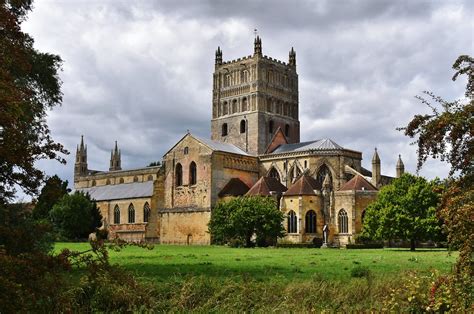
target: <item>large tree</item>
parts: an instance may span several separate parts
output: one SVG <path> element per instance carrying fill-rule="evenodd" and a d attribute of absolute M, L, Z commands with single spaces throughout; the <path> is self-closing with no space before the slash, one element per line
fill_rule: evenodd
<path fill-rule="evenodd" d="M 89 195 L 81 192 L 74 192 L 76 193 L 64 195 L 61 199 L 52 209 L 50 214 L 53 225 L 57 228 L 61 235 L 69 239 L 82 239 L 87 238 L 89 234 L 96 231 L 101 225 L 102 221 L 102 217 L 98 208 L 97 207 L 95 202 L 91 200 Z"/>
<path fill-rule="evenodd" d="M 249 248 L 254 245 L 252 238 L 256 236 L 256 244 L 260 246 L 265 246 L 274 243 L 277 238 L 284 235 L 284 229 L 282 225 L 283 215 L 278 209 L 275 200 L 269 197 L 264 197 L 257 196 L 253 197 L 241 197 L 233 199 L 227 202 L 220 203 L 213 209 L 211 219 L 209 223 L 209 229 L 214 243 L 219 244 L 227 244 L 231 242 L 236 241 Z"/>
<path fill-rule="evenodd" d="M 411 246 L 411 250 L 415 250 L 416 240 L 437 240 L 441 235 L 441 224 L 436 215 L 436 207 L 439 205 L 440 195 L 437 191 L 439 188 L 439 180 L 429 182 L 425 179 L 407 173 L 396 179 L 391 184 L 383 187 L 380 191 L 377 200 L 366 208 L 364 219 L 363 235 L 373 239 L 381 239 L 385 240 L 398 239 L 410 240 Z"/>
<path fill-rule="evenodd" d="M 60 154 L 67 153 L 63 146 L 53 141 L 46 120 L 46 112 L 62 102 L 62 94 L 60 90 L 61 82 L 58 75 L 62 62 L 59 56 L 38 51 L 33 46 L 34 42 L 32 38 L 21 30 L 21 23 L 26 19 L 26 15 L 31 9 L 31 0 L 1 0 L 0 5 L 0 129 L 2 133 L 0 145 L 0 197 L 9 198 L 13 196 L 15 184 L 28 193 L 34 194 L 42 183 L 44 173 L 35 167 L 35 162 L 41 159 L 55 159 L 63 163 L 65 162 Z"/>
<path fill-rule="evenodd" d="M 56 175 L 48 178 L 45 183 L 38 198 L 33 211 L 33 217 L 36 219 L 50 219 L 50 212 L 54 205 L 66 194 L 70 191 L 67 187 L 68 181 L 63 181 Z"/>

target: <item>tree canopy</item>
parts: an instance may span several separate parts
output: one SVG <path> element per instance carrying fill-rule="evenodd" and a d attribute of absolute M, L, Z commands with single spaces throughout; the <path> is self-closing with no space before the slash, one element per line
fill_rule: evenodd
<path fill-rule="evenodd" d="M 405 173 L 401 177 L 396 179 L 389 185 L 383 187 L 380 191 L 377 200 L 368 206 L 364 215 L 363 235 L 370 238 L 387 240 L 396 239 L 401 239 L 410 240 L 411 244 L 411 250 L 415 250 L 415 244 L 417 240 L 437 240 L 441 235 L 441 224 L 436 215 L 436 209 L 440 200 L 440 195 L 437 191 L 439 188 L 440 181 L 436 180 L 429 182 L 424 178 Z"/>
<path fill-rule="evenodd" d="M 0 197 L 9 198 L 14 195 L 14 186 L 17 185 L 30 194 L 36 193 L 38 188 L 42 183 L 44 173 L 35 167 L 35 162 L 41 159 L 55 159 L 65 164 L 61 154 L 67 153 L 62 145 L 53 141 L 46 120 L 46 112 L 62 102 L 61 83 L 58 73 L 61 67 L 62 60 L 59 56 L 47 53 L 40 52 L 33 47 L 34 40 L 21 30 L 21 25 L 31 8 L 31 0 L 6 0 L 0 3 L 0 126 L 3 130 L 3 139 L 0 145 Z"/>
<path fill-rule="evenodd" d="M 96 203 L 91 200 L 89 195 L 78 192 L 74 192 L 76 193 L 64 195 L 56 205 L 54 205 L 50 213 L 53 224 L 61 235 L 69 239 L 76 239 L 87 238 L 89 234 L 96 231 L 102 224 L 102 217 Z"/>
<path fill-rule="evenodd" d="M 256 244 L 259 246 L 264 246 L 275 243 L 276 239 L 284 235 L 284 229 L 282 225 L 283 215 L 278 209 L 274 198 L 266 197 L 254 196 L 256 197 L 239 197 L 226 202 L 219 203 L 213 210 L 209 224 L 209 229 L 214 243 L 219 244 L 239 243 L 249 248 L 255 244 L 252 240 L 253 236 L 256 235 Z"/>
<path fill-rule="evenodd" d="M 46 180 L 45 184 L 43 187 L 33 210 L 33 217 L 36 219 L 50 219 L 50 212 L 53 207 L 63 196 L 69 192 L 69 190 L 67 187 L 69 181 L 62 181 L 56 174 Z"/>

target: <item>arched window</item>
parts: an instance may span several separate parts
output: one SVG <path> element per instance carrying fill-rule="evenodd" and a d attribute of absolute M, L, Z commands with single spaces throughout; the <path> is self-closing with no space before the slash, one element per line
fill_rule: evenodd
<path fill-rule="evenodd" d="M 133 204 L 130 204 L 128 208 L 128 223 L 135 223 L 135 210 Z"/>
<path fill-rule="evenodd" d="M 111 183 L 110 179 L 107 179 L 106 181 L 106 185 L 110 185 Z"/>
<path fill-rule="evenodd" d="M 245 120 L 241 120 L 240 125 L 240 133 L 245 133 L 246 131 L 246 122 Z"/>
<path fill-rule="evenodd" d="M 348 219 L 347 212 L 343 209 L 342 208 L 339 212 L 338 217 L 338 223 L 339 233 L 348 233 Z"/>
<path fill-rule="evenodd" d="M 197 169 L 196 164 L 193 160 L 190 165 L 189 168 L 189 185 L 195 185 L 197 182 Z"/>
<path fill-rule="evenodd" d="M 185 146 L 187 147 L 184 147 L 183 154 L 186 155 L 189 153 L 189 147 Z"/>
<path fill-rule="evenodd" d="M 228 103 L 225 101 L 223 104 L 223 115 L 227 115 L 228 113 Z"/>
<path fill-rule="evenodd" d="M 117 204 L 114 208 L 114 224 L 120 224 L 120 209 L 118 205 Z"/>
<path fill-rule="evenodd" d="M 242 100 L 242 111 L 247 111 L 248 109 L 248 105 L 247 98 L 244 97 Z"/>
<path fill-rule="evenodd" d="M 274 127 L 274 123 L 272 119 L 271 121 L 270 119 L 268 129 L 270 134 L 274 133 L 273 132 Z"/>
<path fill-rule="evenodd" d="M 249 72 L 246 70 L 245 69 L 242 73 L 242 82 L 244 83 L 248 82 L 249 76 Z"/>
<path fill-rule="evenodd" d="M 272 178 L 274 178 L 278 180 L 278 181 L 282 181 L 280 180 L 280 176 L 277 170 L 273 167 L 272 168 L 270 171 L 268 176 Z"/>
<path fill-rule="evenodd" d="M 317 174 L 316 179 L 319 183 L 322 188 L 322 186 L 326 176 L 327 175 L 329 176 L 330 184 L 330 188 L 332 191 L 332 177 L 331 172 L 327 166 L 326 165 L 322 165 L 319 169 L 318 173 Z"/>
<path fill-rule="evenodd" d="M 133 182 L 138 182 L 138 178 L 139 177 L 135 176 L 134 175 Z"/>
<path fill-rule="evenodd" d="M 120 178 L 119 183 L 122 184 L 124 183 L 124 179 L 122 178 Z"/>
<path fill-rule="evenodd" d="M 238 106 L 237 101 L 235 98 L 232 102 L 232 113 L 234 113 L 238 112 Z"/>
<path fill-rule="evenodd" d="M 288 137 L 290 133 L 290 128 L 289 124 L 286 124 L 285 127 L 285 136 Z"/>
<path fill-rule="evenodd" d="M 287 232 L 290 233 L 297 233 L 297 217 L 295 212 L 291 210 L 288 214 L 287 221 Z"/>
<path fill-rule="evenodd" d="M 94 179 L 92 182 L 92 187 L 96 186 L 96 182 Z"/>
<path fill-rule="evenodd" d="M 147 180 L 148 181 L 153 181 L 153 176 L 152 175 L 148 175 Z"/>
<path fill-rule="evenodd" d="M 149 205 L 147 201 L 144 205 L 143 212 L 143 222 L 148 222 L 150 217 L 151 210 Z"/>
<path fill-rule="evenodd" d="M 230 83 L 231 79 L 230 74 L 226 74 L 228 75 L 225 75 L 224 82 L 224 87 L 226 87 L 230 86 Z"/>
<path fill-rule="evenodd" d="M 228 128 L 227 123 L 224 123 L 222 126 L 222 133 L 221 131 L 222 136 L 227 136 L 228 132 Z"/>
<path fill-rule="evenodd" d="M 312 210 L 310 210 L 306 213 L 305 218 L 305 232 L 308 233 L 315 233 L 317 232 L 316 229 L 317 224 L 315 223 L 317 222 L 316 217 L 316 213 Z"/>
<path fill-rule="evenodd" d="M 183 174 L 182 169 L 182 165 L 179 163 L 178 163 L 175 168 L 175 185 L 177 186 L 181 186 L 183 182 L 182 178 Z"/>
<path fill-rule="evenodd" d="M 297 165 L 293 165 L 295 166 L 291 169 L 289 174 L 290 176 L 291 183 L 294 183 L 299 176 L 300 176 L 301 172 L 301 171 Z"/>

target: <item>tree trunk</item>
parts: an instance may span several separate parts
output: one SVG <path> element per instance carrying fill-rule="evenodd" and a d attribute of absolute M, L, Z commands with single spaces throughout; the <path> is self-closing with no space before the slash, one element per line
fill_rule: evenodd
<path fill-rule="evenodd" d="M 410 251 L 415 251 L 415 239 L 411 239 L 410 242 Z"/>

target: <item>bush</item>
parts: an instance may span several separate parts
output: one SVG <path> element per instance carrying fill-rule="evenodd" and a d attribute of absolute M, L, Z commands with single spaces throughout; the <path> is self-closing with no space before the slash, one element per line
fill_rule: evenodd
<path fill-rule="evenodd" d="M 356 278 L 364 278 L 362 277 L 368 278 L 371 274 L 371 272 L 369 268 L 365 266 L 362 266 L 358 265 L 351 270 L 351 277 Z"/>
<path fill-rule="evenodd" d="M 383 243 L 379 243 L 373 242 L 375 243 L 368 243 L 362 244 L 364 243 L 354 244 L 348 244 L 346 245 L 346 249 L 383 249 Z"/>

